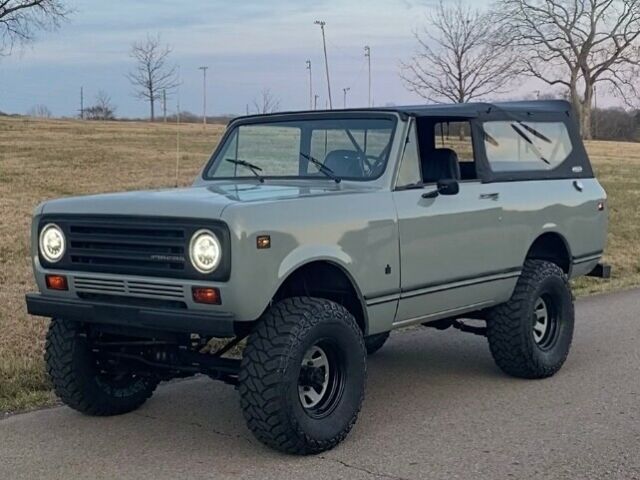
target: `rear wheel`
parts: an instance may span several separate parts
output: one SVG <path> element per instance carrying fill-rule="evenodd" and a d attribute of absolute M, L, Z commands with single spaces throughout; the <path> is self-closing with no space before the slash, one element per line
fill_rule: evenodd
<path fill-rule="evenodd" d="M 265 314 L 249 337 L 244 351 L 239 380 L 239 388 L 242 409 L 249 428 L 260 441 L 277 450 L 295 454 L 308 454 L 317 453 L 333 448 L 345 438 L 356 421 L 363 400 L 366 377 L 366 352 L 361 332 L 353 316 L 342 306 L 325 299 L 298 297 L 284 300 L 276 304 Z"/>
<path fill-rule="evenodd" d="M 127 413 L 140 407 L 152 394 L 159 382 L 157 378 L 148 376 L 142 377 L 131 371 L 125 370 L 114 372 L 103 368 L 84 329 L 76 322 L 57 319 L 52 319 L 47 336 L 45 362 L 56 394 L 68 406 L 85 414 L 97 416 L 107 416 Z"/>
<path fill-rule="evenodd" d="M 555 374 L 564 363 L 568 355 L 572 341 L 574 325 L 574 310 L 572 294 L 567 277 L 559 267 L 551 262 L 540 260 L 527 260 L 512 297 L 508 302 L 495 308 L 490 312 L 487 324 L 487 334 L 492 355 L 498 366 L 509 375 L 524 378 L 544 378 Z"/>

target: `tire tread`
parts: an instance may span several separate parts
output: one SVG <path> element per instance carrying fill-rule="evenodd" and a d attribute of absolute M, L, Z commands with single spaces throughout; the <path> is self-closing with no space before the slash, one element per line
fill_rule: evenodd
<path fill-rule="evenodd" d="M 79 372 L 76 358 L 74 358 L 74 351 L 77 347 L 81 331 L 77 323 L 58 319 L 52 319 L 46 338 L 45 351 L 45 359 L 47 372 L 57 396 L 68 406 L 82 413 L 93 416 L 107 416 L 116 415 L 133 411 L 143 404 L 153 394 L 158 382 L 151 380 L 146 380 L 147 387 L 140 394 L 131 396 L 126 402 L 122 397 L 116 402 L 105 401 L 104 395 L 96 395 L 93 389 L 86 387 L 86 380 Z"/>
<path fill-rule="evenodd" d="M 534 346 L 529 342 L 523 341 L 521 324 L 524 308 L 531 299 L 531 294 L 544 279 L 553 276 L 561 278 L 569 292 L 571 291 L 568 278 L 561 268 L 555 264 L 544 260 L 531 259 L 526 261 L 520 277 L 509 301 L 492 309 L 487 322 L 487 334 L 491 353 L 497 365 L 506 373 L 515 377 L 532 379 L 549 377 L 553 375 L 561 368 L 569 353 L 568 347 L 560 361 L 550 366 L 542 363 L 539 356 L 535 355 L 533 351 Z M 573 304 L 570 311 L 573 316 Z"/>
<path fill-rule="evenodd" d="M 345 323 L 357 336 L 361 342 L 360 348 L 365 351 L 361 331 L 352 315 L 342 306 L 329 300 L 307 297 L 295 297 L 286 299 L 273 305 L 260 321 L 248 340 L 243 356 L 239 382 L 239 389 L 241 400 L 241 407 L 249 428 L 258 439 L 266 445 L 283 452 L 295 454 L 311 454 L 329 450 L 344 440 L 356 421 L 364 396 L 364 390 L 361 394 L 356 411 L 347 426 L 331 439 L 321 440 L 310 437 L 301 427 L 292 416 L 288 416 L 280 401 L 280 392 L 284 389 L 282 372 L 293 354 L 292 345 L 301 342 L 308 330 L 320 321 L 337 319 Z"/>

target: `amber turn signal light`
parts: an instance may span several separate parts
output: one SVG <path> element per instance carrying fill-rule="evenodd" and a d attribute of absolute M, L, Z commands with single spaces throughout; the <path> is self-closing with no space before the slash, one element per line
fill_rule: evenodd
<path fill-rule="evenodd" d="M 197 303 L 217 305 L 221 305 L 221 299 L 219 290 L 217 288 L 199 287 L 193 287 L 192 292 L 193 296 L 193 300 Z"/>
<path fill-rule="evenodd" d="M 66 277 L 61 275 L 45 275 L 46 284 L 47 288 L 51 290 L 65 291 L 68 290 L 68 285 Z"/>
<path fill-rule="evenodd" d="M 271 239 L 269 235 L 263 235 L 257 237 L 257 248 L 260 249 L 269 249 L 271 246 Z"/>

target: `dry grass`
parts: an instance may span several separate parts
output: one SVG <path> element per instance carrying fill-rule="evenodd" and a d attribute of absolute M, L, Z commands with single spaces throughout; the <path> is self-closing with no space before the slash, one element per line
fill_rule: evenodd
<path fill-rule="evenodd" d="M 61 196 L 124 190 L 171 187 L 174 183 L 176 136 L 176 126 L 172 125 L 133 123 L 87 123 L 68 121 L 42 121 L 0 118 L 0 284 L 0 405 L 0 412 L 19 410 L 53 401 L 43 370 L 42 353 L 46 321 L 27 316 L 24 305 L 24 293 L 34 290 L 28 251 L 30 217 L 33 209 L 40 201 Z M 640 213 L 637 208 L 640 198 L 640 144 L 593 142 L 588 147 L 600 178 L 609 192 L 612 221 L 607 259 L 614 265 L 614 279 L 609 282 L 580 280 L 576 290 L 581 294 L 640 285 Z M 206 131 L 199 125 L 182 125 L 180 129 L 182 149 L 179 185 L 188 185 L 204 163 L 223 131 L 222 126 L 209 126 Z"/>
<path fill-rule="evenodd" d="M 620 142 L 587 142 L 587 149 L 599 179 L 608 193 L 608 202 L 610 214 L 610 225 L 605 260 L 613 266 L 613 278 L 609 281 L 604 282 L 600 280 L 585 278 L 579 279 L 575 285 L 576 294 L 581 295 L 622 289 L 640 285 L 640 208 L 640 144 Z"/>
<path fill-rule="evenodd" d="M 26 315 L 23 294 L 34 289 L 28 251 L 30 217 L 33 209 L 40 201 L 62 196 L 124 190 L 170 187 L 175 183 L 176 141 L 176 125 L 150 125 L 142 123 L 87 123 L 67 121 L 41 121 L 0 118 L 0 213 L 2 220 L 0 227 L 0 332 L 0 412 L 22 409 L 52 401 L 43 368 L 42 355 L 46 321 Z M 209 126 L 205 132 L 201 125 L 183 125 L 179 128 L 182 146 L 179 185 L 189 185 L 208 157 L 223 131 L 223 126 Z"/>

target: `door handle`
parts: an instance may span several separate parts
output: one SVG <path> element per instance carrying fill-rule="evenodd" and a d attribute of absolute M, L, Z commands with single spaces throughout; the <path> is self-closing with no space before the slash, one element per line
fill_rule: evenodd
<path fill-rule="evenodd" d="M 482 199 L 494 200 L 494 201 L 499 199 L 499 193 L 495 192 L 497 193 L 486 193 L 480 194 L 479 198 Z"/>

